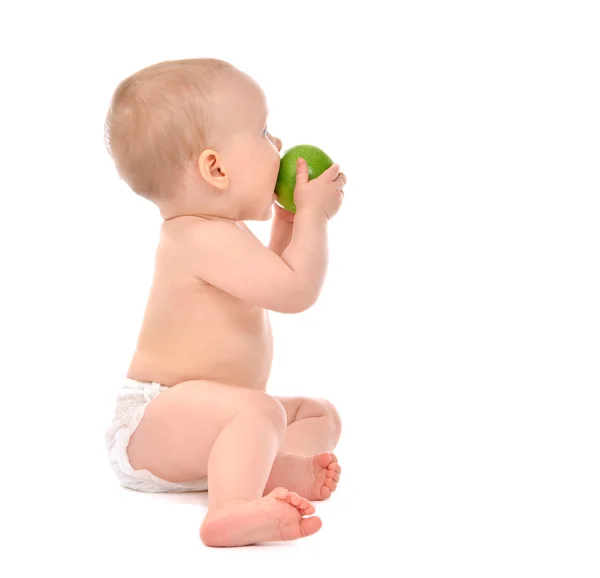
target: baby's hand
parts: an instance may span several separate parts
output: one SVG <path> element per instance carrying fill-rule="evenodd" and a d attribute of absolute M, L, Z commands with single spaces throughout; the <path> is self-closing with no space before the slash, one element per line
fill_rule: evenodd
<path fill-rule="evenodd" d="M 297 171 L 296 184 L 294 192 L 294 199 L 296 206 L 298 212 L 304 209 L 316 208 L 322 211 L 328 220 L 332 218 L 338 212 L 344 196 L 343 188 L 346 183 L 346 177 L 344 173 L 339 171 L 340 168 L 338 164 L 334 164 L 315 179 L 309 181 L 307 164 L 304 158 L 298 158 L 297 163 Z"/>

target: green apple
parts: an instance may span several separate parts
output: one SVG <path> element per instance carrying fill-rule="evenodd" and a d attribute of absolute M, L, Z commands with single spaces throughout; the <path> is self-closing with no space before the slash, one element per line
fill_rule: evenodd
<path fill-rule="evenodd" d="M 275 192 L 277 196 L 276 202 L 285 209 L 293 213 L 297 211 L 294 203 L 293 194 L 295 188 L 296 180 L 297 158 L 304 158 L 308 167 L 308 176 L 309 180 L 316 178 L 333 165 L 332 159 L 318 147 L 310 145 L 298 145 L 285 151 L 281 159 L 279 171 L 275 187 Z"/>

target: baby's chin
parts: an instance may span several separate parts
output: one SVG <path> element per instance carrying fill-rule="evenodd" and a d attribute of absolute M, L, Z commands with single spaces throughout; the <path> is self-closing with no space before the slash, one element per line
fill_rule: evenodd
<path fill-rule="evenodd" d="M 248 221 L 267 221 L 271 219 L 273 215 L 273 209 L 272 204 L 267 207 L 264 207 L 261 212 L 259 208 L 255 208 L 254 210 L 248 212 L 244 215 L 240 215 L 239 220 Z"/>

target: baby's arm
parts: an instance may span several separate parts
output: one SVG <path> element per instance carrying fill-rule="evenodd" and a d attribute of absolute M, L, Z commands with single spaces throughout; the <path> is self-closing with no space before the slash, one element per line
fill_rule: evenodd
<path fill-rule="evenodd" d="M 270 239 L 268 246 L 270 250 L 281 256 L 290 243 L 292 235 L 295 215 L 279 206 L 278 204 L 274 203 L 273 205 L 274 215 L 272 223 Z"/>
<path fill-rule="evenodd" d="M 296 313 L 306 310 L 315 303 L 320 293 L 326 272 L 328 256 L 327 245 L 327 217 L 320 208 L 298 210 L 290 243 L 281 256 L 266 248 L 259 240 L 237 227 L 223 221 L 211 221 L 195 228 L 190 233 L 189 245 L 194 274 L 202 280 L 238 298 L 263 308 L 283 313 Z"/>

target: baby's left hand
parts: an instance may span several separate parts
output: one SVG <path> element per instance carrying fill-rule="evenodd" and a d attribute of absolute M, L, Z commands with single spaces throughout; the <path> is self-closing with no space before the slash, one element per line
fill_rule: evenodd
<path fill-rule="evenodd" d="M 274 203 L 274 218 L 278 220 L 290 223 L 293 223 L 295 218 L 295 214 L 286 210 L 280 206 L 276 203 Z"/>

